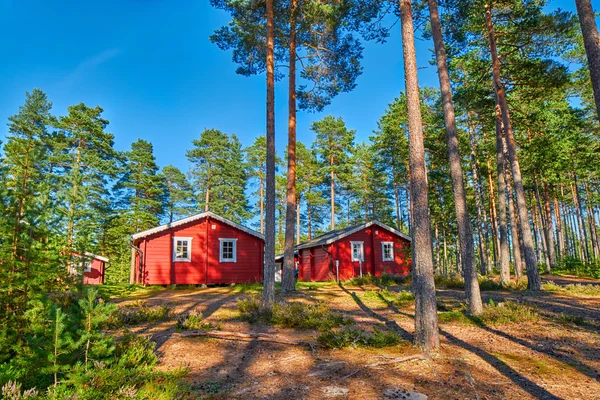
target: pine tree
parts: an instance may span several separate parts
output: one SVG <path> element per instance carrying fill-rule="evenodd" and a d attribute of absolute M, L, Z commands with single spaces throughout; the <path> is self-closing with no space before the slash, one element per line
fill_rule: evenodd
<path fill-rule="evenodd" d="M 91 108 L 82 103 L 68 108 L 68 115 L 60 117 L 56 124 L 58 132 L 53 142 L 53 150 L 52 165 L 59 178 L 61 189 L 58 193 L 58 199 L 66 205 L 62 211 L 66 217 L 66 247 L 68 251 L 89 249 L 95 242 L 95 235 L 98 231 L 97 216 L 104 211 L 105 199 L 109 197 L 109 183 L 117 177 L 116 152 L 113 147 L 114 141 L 114 135 L 105 131 L 108 121 L 102 117 L 102 107 Z"/>
<path fill-rule="evenodd" d="M 431 232 L 429 210 L 427 176 L 425 159 L 417 72 L 412 10 L 410 0 L 400 0 L 400 8 L 405 78 L 407 96 L 409 143 L 409 153 L 411 178 L 411 199 L 413 199 L 414 209 L 413 217 L 414 221 L 412 246 L 413 250 L 413 286 L 415 293 L 415 343 L 424 348 L 426 352 L 437 351 L 439 344 L 439 339 L 432 255 Z"/>
<path fill-rule="evenodd" d="M 194 194 L 191 186 L 186 177 L 176 166 L 169 165 L 162 168 L 162 176 L 164 177 L 166 188 L 166 210 L 169 218 L 169 222 L 173 222 L 173 220 L 184 217 L 189 215 L 191 211 L 195 208 L 194 203 Z"/>
<path fill-rule="evenodd" d="M 350 170 L 349 160 L 354 143 L 355 130 L 348 130 L 342 118 L 336 118 L 330 115 L 323 119 L 315 122 L 311 125 L 311 129 L 316 133 L 316 138 L 313 146 L 321 162 L 324 166 L 322 171 L 327 174 L 330 188 L 330 201 L 331 229 L 334 230 L 336 220 L 335 215 L 336 193 L 339 189 L 340 184 L 345 186 L 348 181 L 348 174 Z"/>
<path fill-rule="evenodd" d="M 240 141 L 234 134 L 230 136 L 218 130 L 208 129 L 201 133 L 200 139 L 193 140 L 194 148 L 187 151 L 186 156 L 193 165 L 192 170 L 193 185 L 199 190 L 199 204 L 203 199 L 204 211 L 210 210 L 224 217 L 239 223 L 249 217 L 247 201 L 245 194 L 245 190 L 248 178 L 248 174 Z"/>
<path fill-rule="evenodd" d="M 164 176 L 160 174 L 153 151 L 153 145 L 143 139 L 139 139 L 131 145 L 131 150 L 125 154 L 125 171 L 115 188 L 121 192 L 123 206 L 127 209 L 128 224 L 132 233 L 139 232 L 157 226 L 165 214 L 166 196 L 167 191 Z"/>

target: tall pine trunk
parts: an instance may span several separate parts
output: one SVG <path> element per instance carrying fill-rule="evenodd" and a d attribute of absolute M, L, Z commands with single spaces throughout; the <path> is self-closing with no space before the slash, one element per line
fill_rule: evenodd
<path fill-rule="evenodd" d="M 497 103 L 496 105 L 496 148 L 497 166 L 498 188 L 498 200 L 497 204 L 498 208 L 499 244 L 499 268 L 502 285 L 509 284 L 510 276 L 510 256 L 508 244 L 507 216 L 506 213 L 506 189 L 505 166 L 504 146 L 503 129 L 500 116 L 501 112 Z"/>
<path fill-rule="evenodd" d="M 586 51 L 594 96 L 598 117 L 600 117 L 600 36 L 595 19 L 595 14 L 591 4 L 591 0 L 575 0 L 577 10 L 584 41 L 584 46 Z"/>
<path fill-rule="evenodd" d="M 287 187 L 286 222 L 284 246 L 283 272 L 282 276 L 281 291 L 284 293 L 295 291 L 294 260 L 294 242 L 296 215 L 296 103 L 296 0 L 292 0 L 290 6 L 289 60 L 288 117 L 288 152 Z"/>
<path fill-rule="evenodd" d="M 554 265 L 554 253 L 550 251 L 551 236 L 552 234 L 548 225 L 544 211 L 542 208 L 541 198 L 539 189 L 539 185 L 535 173 L 534 174 L 534 185 L 536 201 L 540 218 L 540 222 L 543 232 L 542 238 L 545 251 L 546 269 L 546 273 L 551 274 L 551 269 Z"/>
<path fill-rule="evenodd" d="M 515 212 L 515 207 L 512 185 L 507 173 L 506 182 L 507 180 L 507 194 L 508 200 L 509 218 L 511 230 L 512 243 L 514 266 L 516 278 L 520 280 L 522 276 L 523 269 L 521 251 L 521 242 L 519 234 L 517 219 Z"/>
<path fill-rule="evenodd" d="M 524 190 L 518 158 L 515 139 L 513 135 L 507 101 L 505 91 L 500 78 L 500 61 L 497 53 L 495 33 L 493 28 L 491 10 L 488 5 L 486 12 L 486 23 L 489 37 L 491 58 L 493 65 L 493 76 L 495 92 L 502 114 L 503 127 L 505 133 L 508 150 L 510 166 L 512 171 L 514 189 L 517 201 L 517 212 L 519 216 L 520 230 L 524 246 L 524 255 L 528 278 L 528 290 L 537 291 L 541 290 L 541 282 L 538 269 L 536 256 L 534 252 L 532 235 L 528 220 L 528 213 Z"/>
<path fill-rule="evenodd" d="M 335 173 L 333 169 L 334 163 L 334 157 L 332 154 L 330 157 L 330 169 L 331 167 L 330 176 L 330 205 L 331 211 L 330 209 L 331 215 L 331 230 L 335 230 Z"/>
<path fill-rule="evenodd" d="M 266 80 L 267 92 L 267 105 L 266 156 L 266 207 L 265 224 L 265 254 L 263 280 L 263 294 L 262 298 L 263 306 L 271 307 L 274 302 L 275 290 L 275 210 L 276 206 L 275 189 L 276 180 L 275 177 L 275 115 L 274 110 L 275 106 L 274 75 L 274 23 L 273 0 L 266 0 L 267 30 Z"/>
<path fill-rule="evenodd" d="M 410 0 L 400 0 L 400 8 L 404 65 L 405 83 L 407 98 L 409 145 L 409 157 L 411 177 L 411 200 L 413 208 L 413 287 L 415 294 L 415 344 L 423 348 L 427 354 L 439 348 L 439 336 L 433 268 L 430 219 L 429 213 L 428 190 L 425 162 L 425 151 L 424 147 L 417 70 L 415 45 L 414 40 L 413 19 Z"/>
<path fill-rule="evenodd" d="M 264 182 L 262 178 L 260 180 L 259 186 L 260 186 L 259 190 L 260 194 L 260 201 L 259 199 L 260 207 L 260 230 L 261 234 L 265 234 L 264 217 Z"/>
<path fill-rule="evenodd" d="M 446 142 L 452 183 L 460 246 L 462 267 L 465 281 L 465 292 L 470 314 L 477 315 L 482 314 L 483 308 L 477 276 L 477 271 L 474 260 L 474 249 L 470 218 L 467 206 L 461 159 L 458 140 L 454 107 L 452 101 L 452 95 L 445 48 L 442 35 L 438 6 L 436 0 L 428 0 L 430 15 L 431 28 L 436 56 L 438 74 L 442 98 L 444 119 L 446 130 Z"/>
<path fill-rule="evenodd" d="M 565 237 L 563 229 L 563 225 L 560 208 L 558 199 L 555 194 L 554 199 L 554 218 L 556 222 L 556 228 L 558 243 L 558 258 L 560 259 L 565 256 Z"/>
<path fill-rule="evenodd" d="M 483 218 L 484 211 L 482 187 L 479 177 L 476 158 L 476 142 L 473 127 L 471 121 L 470 113 L 467 113 L 469 139 L 470 147 L 470 160 L 473 179 L 473 185 L 477 217 L 477 228 L 479 240 L 480 262 L 481 260 L 480 271 L 484 276 L 487 272 L 489 262 L 488 258 L 487 237 L 484 239 L 484 234 L 485 228 Z"/>

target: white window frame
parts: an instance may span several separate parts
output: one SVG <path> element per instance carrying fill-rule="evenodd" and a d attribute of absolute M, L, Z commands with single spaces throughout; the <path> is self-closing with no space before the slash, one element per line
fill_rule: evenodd
<path fill-rule="evenodd" d="M 362 241 L 352 241 L 350 242 L 351 246 L 351 258 L 352 262 L 364 262 L 364 242 Z M 361 257 L 359 258 L 355 257 L 354 254 L 354 246 L 356 245 L 360 245 L 361 253 Z"/>
<path fill-rule="evenodd" d="M 233 263 L 237 262 L 237 238 L 219 238 L 220 245 L 219 252 L 219 262 L 233 262 Z M 223 258 L 223 243 L 225 242 L 232 242 L 233 244 L 233 258 Z"/>
<path fill-rule="evenodd" d="M 173 262 L 191 262 L 192 252 L 192 237 L 173 237 L 173 251 L 172 258 Z M 187 241 L 188 256 L 186 257 L 177 257 L 177 242 L 180 241 Z"/>
<path fill-rule="evenodd" d="M 93 259 L 87 262 L 83 271 L 85 273 L 90 273 L 92 269 Z"/>
<path fill-rule="evenodd" d="M 384 242 L 381 242 L 382 248 L 382 260 L 385 261 L 394 261 L 394 242 L 388 241 Z M 388 245 L 390 246 L 391 254 L 391 258 L 386 258 L 385 255 L 385 246 Z"/>

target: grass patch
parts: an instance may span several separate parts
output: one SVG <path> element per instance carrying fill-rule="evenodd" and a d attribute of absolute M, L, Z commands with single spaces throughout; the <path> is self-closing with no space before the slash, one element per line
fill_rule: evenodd
<path fill-rule="evenodd" d="M 473 316 L 466 313 L 467 309 L 438 312 L 438 321 L 441 323 L 456 323 L 470 325 L 472 324 L 481 326 L 486 325 L 500 325 L 525 322 L 534 321 L 539 319 L 539 313 L 535 307 L 521 303 L 508 301 L 495 304 L 491 298 L 489 304 L 484 305 L 483 313 L 479 316 Z"/>
<path fill-rule="evenodd" d="M 163 321 L 168 320 L 171 314 L 171 310 L 169 306 L 163 305 L 151 307 L 143 302 L 139 302 L 132 305 L 121 307 L 110 316 L 107 321 L 107 326 L 110 328 L 119 328 L 125 325 L 136 325 L 142 323 Z"/>
<path fill-rule="evenodd" d="M 300 290 L 318 290 L 324 288 L 328 288 L 335 287 L 337 286 L 337 282 L 332 281 L 318 282 L 311 282 L 297 281 L 296 284 L 296 288 Z"/>
<path fill-rule="evenodd" d="M 513 291 L 522 291 L 527 289 L 527 279 L 523 278 L 517 281 L 511 281 L 506 285 L 502 285 L 496 280 L 489 277 L 483 277 L 478 279 L 479 282 L 480 290 L 485 291 L 510 290 Z M 454 274 L 452 275 L 439 275 L 435 276 L 435 282 L 436 288 L 464 290 L 465 286 L 464 279 L 459 275 Z"/>
<path fill-rule="evenodd" d="M 346 284 L 344 285 L 355 286 L 373 285 L 380 286 L 384 286 L 401 285 L 410 284 L 411 278 L 410 276 L 393 275 L 389 274 L 383 274 L 380 276 L 374 276 L 370 274 L 366 274 L 361 277 L 355 277 L 342 283 Z"/>
<path fill-rule="evenodd" d="M 197 310 L 192 310 L 191 312 L 180 315 L 177 319 L 176 326 L 177 330 L 220 330 L 221 328 L 220 324 L 216 326 L 209 322 L 204 321 L 203 316 L 201 312 Z"/>
<path fill-rule="evenodd" d="M 288 328 L 304 329 L 325 330 L 354 323 L 353 319 L 347 317 L 342 313 L 330 310 L 329 306 L 322 302 L 314 304 L 308 304 L 297 302 L 284 302 L 274 303 L 272 310 L 264 309 L 257 297 L 250 297 L 238 301 L 238 308 L 243 319 L 252 322 L 261 322 Z"/>
<path fill-rule="evenodd" d="M 384 289 L 380 290 L 366 290 L 363 295 L 364 298 L 368 300 L 377 301 L 389 306 L 389 305 L 393 305 L 398 307 L 402 307 L 414 302 L 414 295 L 409 291 L 390 292 L 388 289 Z"/>
<path fill-rule="evenodd" d="M 231 287 L 234 291 L 238 293 L 242 293 L 257 294 L 262 292 L 263 290 L 263 285 L 260 283 L 246 283 L 242 284 L 236 284 L 231 286 Z M 276 286 L 280 286 L 280 284 L 276 282 Z"/>
<path fill-rule="evenodd" d="M 104 284 L 102 285 L 97 285 L 98 291 L 101 297 L 106 299 L 115 298 L 124 298 L 141 296 L 150 294 L 161 290 L 165 290 L 165 288 L 161 286 L 145 286 L 137 284 Z"/>
<path fill-rule="evenodd" d="M 388 330 L 380 330 L 376 328 L 371 332 L 363 330 L 353 325 L 349 325 L 339 329 L 332 329 L 321 332 L 316 340 L 323 346 L 329 348 L 337 348 L 339 349 L 351 346 L 356 347 L 373 347 L 378 348 L 394 346 L 404 342 L 400 335 L 397 332 Z"/>
<path fill-rule="evenodd" d="M 600 285 L 584 284 L 570 284 L 565 286 L 561 286 L 551 281 L 543 284 L 543 289 L 547 291 L 576 296 L 590 296 L 595 297 L 600 296 Z"/>

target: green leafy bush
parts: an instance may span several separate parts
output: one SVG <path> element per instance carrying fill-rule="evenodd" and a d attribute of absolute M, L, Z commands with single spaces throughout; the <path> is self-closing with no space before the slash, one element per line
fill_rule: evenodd
<path fill-rule="evenodd" d="M 371 332 L 363 330 L 353 325 L 349 325 L 339 329 L 332 329 L 326 330 L 320 333 L 317 340 L 323 346 L 329 348 L 342 348 L 350 346 L 363 347 L 374 347 L 378 348 L 385 347 L 395 346 L 403 341 L 400 335 L 396 331 L 381 330 L 375 329 Z"/>

